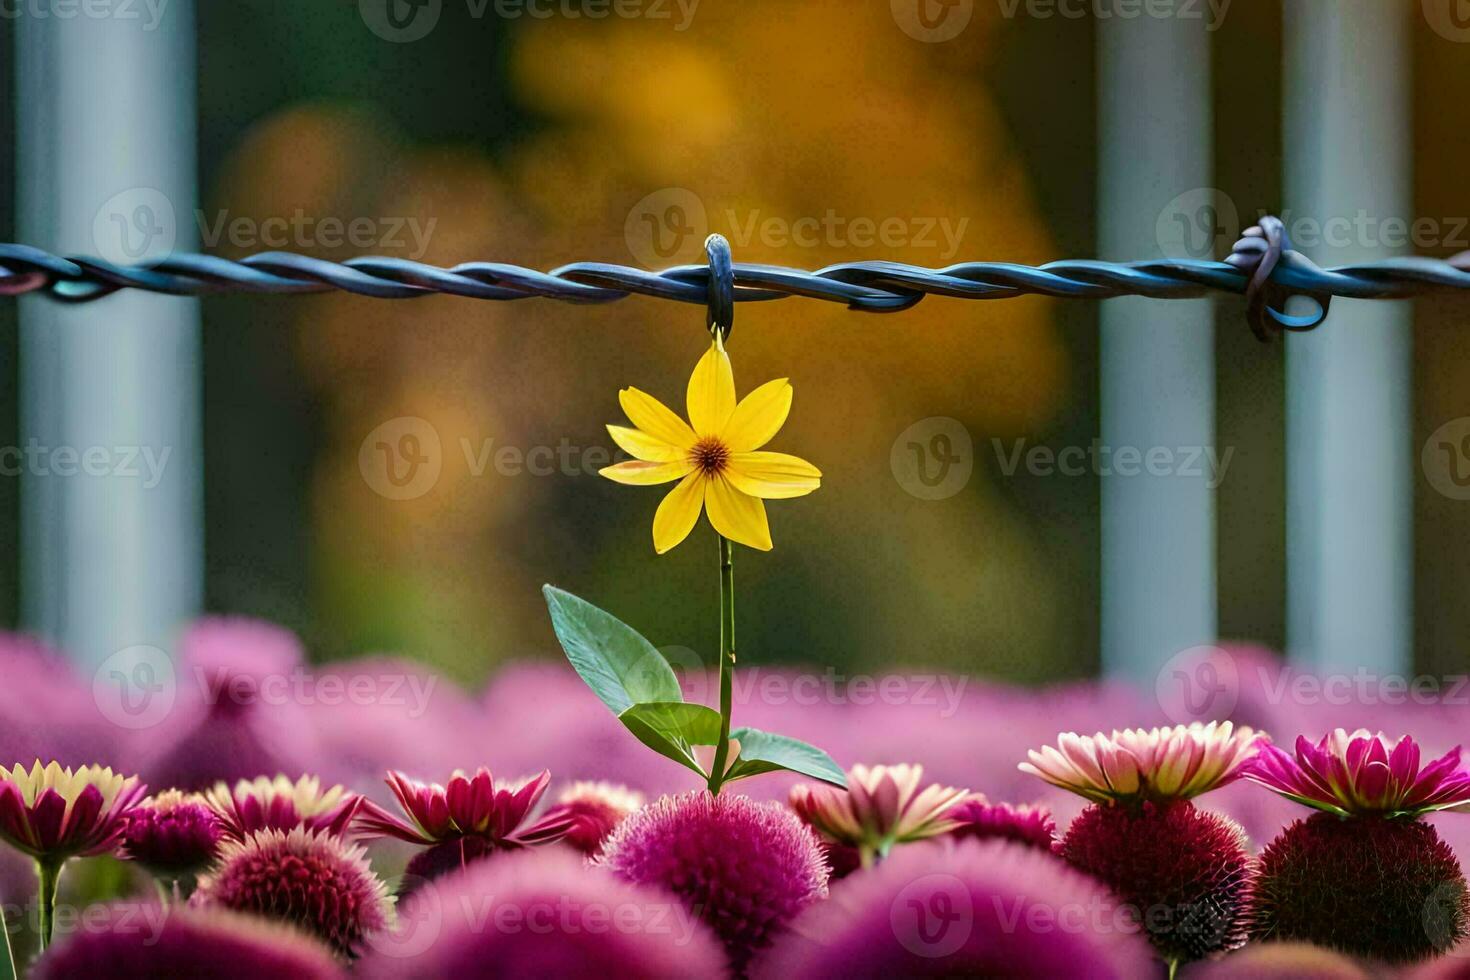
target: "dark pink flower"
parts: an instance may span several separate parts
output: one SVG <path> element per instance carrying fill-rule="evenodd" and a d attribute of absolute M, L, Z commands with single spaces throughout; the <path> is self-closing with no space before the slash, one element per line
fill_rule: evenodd
<path fill-rule="evenodd" d="M 171 880 L 194 874 L 213 862 L 222 833 L 218 818 L 201 797 L 171 790 L 159 794 L 129 812 L 119 856 L 138 863 L 157 876 Z"/>
<path fill-rule="evenodd" d="M 605 839 L 627 816 L 643 806 L 643 795 L 624 786 L 601 782 L 576 782 L 560 794 L 557 804 L 547 814 L 548 819 L 565 815 L 571 819 L 570 828 L 562 841 L 589 856 L 595 856 L 600 853 Z"/>
<path fill-rule="evenodd" d="M 1253 938 L 1305 941 L 1358 956 L 1393 963 L 1412 963 L 1446 953 L 1470 934 L 1470 894 L 1457 857 L 1431 824 L 1422 820 L 1363 816 L 1345 820 L 1334 812 L 1315 813 L 1285 829 L 1261 854 L 1252 915 Z"/>
<path fill-rule="evenodd" d="M 347 833 L 363 802 L 361 797 L 337 785 L 324 790 L 316 776 L 303 776 L 294 782 L 284 775 L 238 781 L 232 790 L 225 782 L 220 782 L 206 792 L 205 798 L 218 817 L 225 833 L 239 841 L 255 831 L 269 829 L 288 831 L 297 828 L 342 836 Z"/>
<path fill-rule="evenodd" d="M 202 907 L 220 907 L 257 914 L 291 923 L 323 939 L 341 955 L 354 956 L 365 936 L 388 927 L 394 919 L 393 901 L 385 886 L 369 866 L 362 848 L 350 846 L 335 836 L 297 828 L 290 831 L 264 830 L 252 833 L 242 841 L 226 840 L 214 869 L 201 878 L 191 902 Z"/>
<path fill-rule="evenodd" d="M 1033 846 L 1049 852 L 1054 851 L 1057 845 L 1056 826 L 1049 809 L 1043 806 L 1017 805 L 1002 802 L 993 804 L 980 795 L 976 795 L 958 805 L 950 814 L 956 825 L 950 833 L 955 838 L 989 839 L 994 838 L 1008 839 Z"/>
<path fill-rule="evenodd" d="M 1099 883 L 1034 848 L 1007 841 L 957 841 L 943 838 L 899 850 L 875 867 L 858 871 L 834 888 L 830 899 L 811 905 L 752 967 L 756 980 L 789 978 L 990 977 L 1024 980 L 1125 980 L 1163 976 L 1163 971 L 1113 895 Z"/>
<path fill-rule="evenodd" d="M 0 766 L 0 837 L 32 857 L 49 861 L 110 852 L 125 830 L 127 815 L 147 791 L 136 777 L 125 777 L 107 768 L 87 766 L 72 770 L 53 762 L 44 767 L 38 760 L 28 772 L 21 764 L 8 771 Z"/>
<path fill-rule="evenodd" d="M 361 812 L 360 827 L 365 834 L 391 837 L 417 844 L 433 844 L 470 836 L 481 837 L 501 847 L 516 847 L 549 842 L 564 836 L 573 821 L 569 814 L 553 814 L 523 827 L 551 780 L 548 770 L 528 779 L 497 784 L 490 770 L 481 767 L 472 777 L 456 770 L 446 786 L 413 781 L 399 772 L 389 772 L 387 782 L 409 820 L 405 821 L 366 801 Z"/>
<path fill-rule="evenodd" d="M 436 980 L 451 978 L 623 977 L 656 980 L 719 978 L 727 975 L 724 951 L 713 933 L 659 890 L 637 887 L 596 868 L 589 869 L 581 858 L 562 849 L 548 848 L 510 853 L 451 876 L 402 900 L 398 927 L 368 940 L 373 951 L 359 963 L 355 975 L 366 980 Z"/>
<path fill-rule="evenodd" d="M 797 912 L 826 893 L 828 870 L 815 834 L 790 811 L 776 803 L 759 803 L 742 796 L 697 791 L 674 797 L 665 797 L 626 818 L 606 842 L 598 863 L 620 877 L 636 884 L 659 886 L 680 897 L 685 907 L 711 925 L 723 940 L 737 969 L 757 950 L 769 944 Z"/>
<path fill-rule="evenodd" d="M 292 928 L 254 916 L 219 910 L 199 910 L 176 907 L 166 910 L 131 902 L 107 907 L 101 923 L 95 907 L 88 909 L 87 927 L 53 945 L 31 968 L 30 980 L 153 980 L 206 977 L 212 980 L 256 980 L 267 976 L 295 980 L 344 980 L 345 971 L 325 946 Z"/>
<path fill-rule="evenodd" d="M 1339 728 L 1314 745 L 1304 737 L 1297 737 L 1294 757 L 1274 745 L 1264 748 L 1245 772 L 1246 777 L 1298 803 L 1342 816 L 1370 814 L 1408 816 L 1470 805 L 1470 773 L 1462 763 L 1460 746 L 1422 767 L 1419 747 L 1409 735 L 1396 740 L 1360 729 L 1351 733 Z"/>
<path fill-rule="evenodd" d="M 1190 800 L 1089 806 L 1072 822 L 1058 849 L 1067 862 L 1109 886 L 1130 908 L 1155 945 L 1168 960 L 1189 961 L 1237 948 L 1246 941 L 1254 866 L 1245 833 L 1232 819 L 1196 808 Z"/>

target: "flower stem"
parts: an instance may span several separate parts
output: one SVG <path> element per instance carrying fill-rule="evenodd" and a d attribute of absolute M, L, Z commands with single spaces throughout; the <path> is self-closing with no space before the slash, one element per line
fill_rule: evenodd
<path fill-rule="evenodd" d="M 17 976 L 13 946 L 10 934 L 10 922 L 4 918 L 4 906 L 0 904 L 0 931 L 4 932 L 5 956 L 0 962 L 0 980 L 14 980 Z"/>
<path fill-rule="evenodd" d="M 732 543 L 721 534 L 719 541 L 720 627 L 720 732 L 708 781 L 708 788 L 711 794 L 718 795 L 728 763 L 729 739 L 731 726 L 733 669 L 735 661 L 733 576 Z"/>
<path fill-rule="evenodd" d="M 58 885 L 63 862 L 59 861 L 38 860 L 36 864 L 39 885 L 38 896 L 40 933 L 39 940 L 40 950 L 44 952 L 51 942 L 53 929 Z"/>

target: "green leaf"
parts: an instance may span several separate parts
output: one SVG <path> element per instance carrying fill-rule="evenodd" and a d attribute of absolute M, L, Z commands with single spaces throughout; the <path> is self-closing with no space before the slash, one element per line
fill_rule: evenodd
<path fill-rule="evenodd" d="M 609 613 L 565 591 L 546 584 L 543 590 L 555 632 L 571 664 L 584 681 L 611 711 L 619 715 L 639 702 L 682 702 L 682 692 L 672 668 L 655 647 L 639 633 Z"/>
<path fill-rule="evenodd" d="M 727 775 L 728 781 L 780 770 L 793 771 L 846 789 L 845 773 L 825 751 L 796 739 L 751 728 L 742 728 L 731 732 L 731 738 L 738 740 L 740 747 L 738 759 Z"/>
<path fill-rule="evenodd" d="M 704 705 L 682 702 L 663 702 L 636 703 L 618 715 L 620 721 L 646 746 L 700 774 L 705 775 L 692 751 L 692 745 L 713 745 L 718 742 L 721 720 L 719 713 Z"/>

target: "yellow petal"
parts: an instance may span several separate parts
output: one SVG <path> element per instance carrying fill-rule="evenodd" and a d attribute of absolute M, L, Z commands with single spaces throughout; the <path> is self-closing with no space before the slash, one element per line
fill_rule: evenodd
<path fill-rule="evenodd" d="M 821 472 L 809 462 L 788 454 L 761 451 L 763 452 L 739 452 L 732 454 L 723 473 L 737 490 L 755 497 L 770 499 L 780 499 L 803 496 L 820 487 Z"/>
<path fill-rule="evenodd" d="M 670 409 L 656 398 L 638 389 L 630 387 L 619 391 L 619 401 L 625 413 L 637 428 L 649 435 L 675 446 L 686 449 L 694 444 L 696 437 L 693 430 Z"/>
<path fill-rule="evenodd" d="M 764 506 L 761 499 L 742 493 L 734 487 L 722 476 L 706 481 L 705 502 L 711 523 L 720 534 L 733 541 L 760 550 L 771 550 L 772 544 Z"/>
<path fill-rule="evenodd" d="M 639 430 L 620 426 L 608 425 L 607 430 L 618 446 L 639 460 L 654 462 L 672 462 L 685 459 L 689 456 L 686 450 Z"/>
<path fill-rule="evenodd" d="M 735 408 L 735 390 L 732 370 L 728 355 L 719 342 L 714 342 L 696 366 L 687 387 L 687 404 L 690 423 L 698 436 L 719 435 Z"/>
<path fill-rule="evenodd" d="M 735 452 L 750 452 L 765 444 L 778 432 L 786 420 L 792 403 L 793 390 L 787 379 L 777 379 L 760 386 L 739 402 L 721 433 L 723 440 Z"/>
<path fill-rule="evenodd" d="M 653 537 L 656 553 L 663 554 L 682 542 L 688 535 L 698 520 L 704 499 L 703 474 L 699 470 L 689 473 L 661 502 L 656 512 L 653 524 Z"/>
<path fill-rule="evenodd" d="M 670 462 L 651 462 L 637 460 L 624 462 L 605 467 L 599 471 L 600 475 L 617 482 L 629 485 L 655 485 L 669 482 L 683 477 L 693 469 L 693 463 L 687 460 Z"/>

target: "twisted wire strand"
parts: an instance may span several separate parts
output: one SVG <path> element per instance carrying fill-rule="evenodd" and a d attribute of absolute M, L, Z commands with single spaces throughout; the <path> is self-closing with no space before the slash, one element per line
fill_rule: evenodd
<path fill-rule="evenodd" d="M 770 301 L 797 296 L 842 303 L 856 312 L 889 313 L 910 309 L 928 295 L 977 300 L 1006 299 L 1026 295 L 1099 300 L 1122 296 L 1177 299 L 1198 297 L 1212 291 L 1246 295 L 1249 326 L 1264 341 L 1283 331 L 1311 330 L 1325 321 L 1332 297 L 1400 299 L 1436 291 L 1470 289 L 1470 251 L 1445 260 L 1405 257 L 1323 269 L 1292 248 L 1283 224 L 1273 216 L 1246 230 L 1225 262 L 1169 259 L 1123 262 L 1064 260 L 1034 266 L 1005 262 L 967 262 L 936 269 L 885 261 L 844 262 L 813 271 L 758 264 L 733 263 L 734 302 Z M 91 256 L 60 257 L 27 245 L 0 244 L 0 295 L 42 294 L 63 303 L 89 303 L 126 288 L 186 297 L 229 293 L 304 294 L 335 290 L 382 299 L 408 299 L 437 294 L 501 301 L 540 297 L 575 303 L 607 303 L 635 295 L 702 305 L 709 301 L 710 267 L 684 264 L 656 272 L 610 263 L 576 262 L 546 273 L 505 263 L 467 262 L 448 269 L 399 258 L 362 257 L 336 262 L 284 252 L 267 252 L 236 260 L 200 254 L 176 254 L 145 266 L 119 266 Z M 1287 313 L 1287 300 L 1302 296 L 1316 303 L 1311 313 Z"/>

